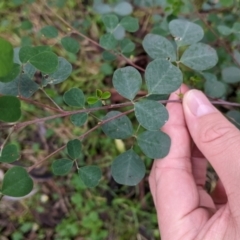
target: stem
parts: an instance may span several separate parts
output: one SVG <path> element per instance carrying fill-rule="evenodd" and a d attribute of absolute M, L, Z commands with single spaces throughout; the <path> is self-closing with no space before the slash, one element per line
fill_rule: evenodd
<path fill-rule="evenodd" d="M 104 124 L 108 122 L 118 118 L 124 115 L 126 115 L 134 111 L 133 110 L 133 109 L 127 111 L 110 118 L 102 121 L 103 122 L 99 122 L 96 126 L 89 130 L 85 133 L 81 135 L 81 136 L 77 139 L 82 140 L 92 132 Z M 28 168 L 28 172 L 29 172 L 35 168 L 37 166 L 41 164 L 59 152 L 64 149 L 67 145 L 68 144 L 66 144 L 61 147 L 53 152 L 42 160 L 36 163 L 32 166 Z"/>
<path fill-rule="evenodd" d="M 7 137 L 3 143 L 0 148 L 0 155 L 1 157 L 2 150 L 10 137 L 14 131 L 14 128 L 12 128 L 9 133 Z"/>

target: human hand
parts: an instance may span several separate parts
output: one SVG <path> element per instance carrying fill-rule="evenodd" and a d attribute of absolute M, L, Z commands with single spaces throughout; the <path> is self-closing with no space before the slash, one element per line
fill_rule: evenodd
<path fill-rule="evenodd" d="M 239 185 L 240 181 L 240 131 L 226 119 L 208 100 L 201 91 L 193 90 L 187 91 L 187 86 L 181 86 L 181 92 L 184 93 L 183 104 L 177 103 L 168 103 L 167 108 L 169 112 L 169 120 L 162 130 L 170 136 L 172 142 L 169 154 L 163 159 L 154 161 L 151 173 L 149 179 L 151 191 L 157 211 L 161 240 L 235 240 L 240 239 L 240 189 Z M 206 174 L 207 159 L 218 173 L 220 179 L 217 184 L 216 188 L 210 196 L 204 189 Z M 178 99 L 176 92 L 171 94 L 170 99 Z"/>

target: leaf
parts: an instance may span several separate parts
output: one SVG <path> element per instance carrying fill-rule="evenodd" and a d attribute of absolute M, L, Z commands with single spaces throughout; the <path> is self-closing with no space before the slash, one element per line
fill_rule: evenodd
<path fill-rule="evenodd" d="M 10 144 L 6 146 L 2 149 L 2 151 L 0 155 L 0 162 L 9 163 L 11 163 L 17 160 L 20 156 L 16 145 L 12 144 Z"/>
<path fill-rule="evenodd" d="M 85 124 L 88 118 L 88 114 L 86 113 L 77 113 L 79 114 L 75 114 L 70 117 L 71 122 L 76 126 L 79 127 Z"/>
<path fill-rule="evenodd" d="M 71 37 L 65 37 L 61 39 L 61 43 L 65 50 L 72 53 L 76 54 L 79 50 L 80 49 L 80 45 L 79 42 Z"/>
<path fill-rule="evenodd" d="M 115 48 L 117 44 L 117 41 L 111 33 L 109 33 L 102 35 L 100 38 L 100 45 L 104 48 L 108 50 L 111 50 Z"/>
<path fill-rule="evenodd" d="M 66 92 L 65 93 L 63 97 L 65 103 L 70 106 L 75 107 L 84 107 L 85 103 L 85 97 L 82 91 L 83 90 L 81 90 L 77 88 L 73 88 L 68 91 Z"/>
<path fill-rule="evenodd" d="M 171 62 L 172 61 L 176 61 L 176 51 L 173 46 L 171 42 L 165 38 L 161 36 L 154 34 L 147 34 L 144 39 L 143 42 L 143 47 L 144 49 L 150 57 L 154 59 L 159 58 L 169 58 Z"/>
<path fill-rule="evenodd" d="M 192 69 L 199 71 L 210 69 L 216 65 L 218 61 L 218 57 L 216 52 L 213 48 L 208 45 L 202 43 L 198 43 L 190 46 L 183 54 L 180 61 L 186 66 Z"/>
<path fill-rule="evenodd" d="M 30 58 L 38 54 L 36 48 L 28 46 L 23 46 L 25 47 L 21 47 L 19 52 L 19 56 L 20 60 L 22 63 L 26 63 Z"/>
<path fill-rule="evenodd" d="M 169 24 L 169 28 L 170 32 L 173 36 L 178 46 L 181 46 L 190 45 L 198 42 L 203 38 L 204 34 L 203 29 L 198 25 L 194 23 L 185 20 L 177 19 L 173 19 Z"/>
<path fill-rule="evenodd" d="M 106 14 L 111 12 L 112 10 L 110 6 L 111 5 L 106 4 L 98 3 L 96 4 L 94 4 L 93 8 L 97 13 L 102 14 Z"/>
<path fill-rule="evenodd" d="M 130 15 L 132 13 L 133 9 L 132 5 L 130 3 L 126 2 L 123 1 L 123 2 L 118 3 L 113 9 L 114 12 L 119 15 L 122 16 Z"/>
<path fill-rule="evenodd" d="M 15 63 L 14 62 L 12 69 L 10 73 L 4 77 L 0 77 L 0 82 L 4 82 L 5 83 L 13 81 L 20 73 L 20 65 Z"/>
<path fill-rule="evenodd" d="M 14 53 L 13 52 L 13 48 L 11 44 L 7 41 L 4 39 L 0 37 L 0 72 L 0 77 L 4 77 L 8 75 L 11 71 L 13 66 L 13 57 Z"/>
<path fill-rule="evenodd" d="M 91 96 L 87 98 L 87 103 L 91 105 L 92 104 L 94 104 L 99 101 L 99 98 L 94 96 Z"/>
<path fill-rule="evenodd" d="M 133 129 L 132 124 L 128 117 L 125 115 L 122 116 L 117 118 L 116 118 L 104 124 L 102 127 L 103 132 L 109 137 L 113 139 L 125 139 L 129 137 L 133 134 Z M 107 113 L 107 114 L 104 118 L 104 120 L 111 118 L 112 118 L 121 114 L 121 112 L 117 111 L 111 111 Z"/>
<path fill-rule="evenodd" d="M 140 157 L 131 149 L 121 154 L 116 158 L 114 160 L 111 167 L 112 176 L 117 183 L 129 186 L 134 186 L 138 184 L 143 178 L 145 174 L 146 169 L 144 164 Z"/>
<path fill-rule="evenodd" d="M 58 64 L 58 59 L 57 55 L 52 52 L 48 51 L 44 51 L 30 58 L 29 61 L 31 64 L 39 70 L 45 73 L 52 73 L 57 70 Z"/>
<path fill-rule="evenodd" d="M 83 182 L 87 187 L 92 188 L 97 186 L 102 176 L 102 174 L 100 168 L 96 166 L 84 166 L 86 167 L 81 167 L 78 171 L 79 176 Z"/>
<path fill-rule="evenodd" d="M 96 89 L 96 94 L 97 98 L 101 98 L 102 94 L 102 91 L 100 89 Z"/>
<path fill-rule="evenodd" d="M 37 70 L 31 63 L 27 62 L 27 63 L 23 65 L 23 70 L 24 72 L 29 78 L 33 78 Z"/>
<path fill-rule="evenodd" d="M 219 25 L 217 28 L 220 34 L 225 35 L 223 36 L 227 36 L 231 34 L 232 32 L 232 30 L 228 27 L 224 25 Z"/>
<path fill-rule="evenodd" d="M 235 22 L 233 25 L 232 30 L 234 33 L 240 33 L 240 22 Z"/>
<path fill-rule="evenodd" d="M 60 159 L 58 160 L 57 160 L 53 162 L 51 167 L 54 174 L 55 175 L 57 175 L 62 176 L 68 174 L 72 168 L 73 165 L 73 161 L 68 159 Z"/>
<path fill-rule="evenodd" d="M 114 14 L 107 14 L 102 16 L 102 20 L 106 28 L 110 31 L 114 30 L 117 26 L 119 22 L 118 17 Z"/>
<path fill-rule="evenodd" d="M 108 61 L 112 61 L 116 59 L 116 55 L 113 54 L 107 51 L 104 51 L 102 54 L 102 56 L 103 60 Z"/>
<path fill-rule="evenodd" d="M 33 181 L 30 177 L 28 173 L 24 168 L 18 166 L 14 166 L 16 167 L 13 167 L 6 172 L 3 180 L 2 189 L 2 194 L 13 197 L 20 197 L 24 196 L 28 194 L 32 191 L 33 187 Z"/>
<path fill-rule="evenodd" d="M 120 25 L 118 25 L 115 30 L 114 30 L 112 34 L 113 34 L 114 38 L 117 40 L 122 40 L 125 36 L 125 29 Z"/>
<path fill-rule="evenodd" d="M 204 84 L 204 91 L 206 95 L 212 98 L 220 98 L 224 95 L 226 94 L 226 89 L 225 85 L 221 82 L 217 80 L 216 76 L 210 73 L 203 73 L 203 75 L 206 80 Z"/>
<path fill-rule="evenodd" d="M 233 51 L 234 58 L 238 63 L 240 66 L 240 52 L 236 50 Z"/>
<path fill-rule="evenodd" d="M 58 58 L 58 66 L 56 70 L 53 73 L 49 74 L 47 78 L 43 80 L 43 85 L 52 84 L 58 84 L 64 81 L 71 75 L 72 71 L 72 66 L 65 58 L 59 57 Z"/>
<path fill-rule="evenodd" d="M 130 16 L 125 16 L 127 17 L 122 18 L 120 22 L 121 25 L 126 31 L 131 32 L 136 32 L 139 28 L 139 24 L 138 19 Z"/>
<path fill-rule="evenodd" d="M 222 77 L 224 82 L 229 83 L 236 83 L 240 82 L 240 69 L 234 66 L 229 66 L 231 67 L 227 67 L 223 69 L 222 70 Z"/>
<path fill-rule="evenodd" d="M 122 53 L 128 53 L 132 52 L 135 48 L 135 43 L 134 43 L 129 39 L 126 38 L 120 41 L 120 48 Z"/>
<path fill-rule="evenodd" d="M 227 117 L 230 121 L 232 123 L 239 129 L 240 129 L 240 112 L 236 110 L 232 110 L 228 111 L 226 115 Z"/>
<path fill-rule="evenodd" d="M 106 100 L 110 98 L 111 97 L 111 93 L 108 91 L 106 91 L 102 94 L 101 99 Z"/>
<path fill-rule="evenodd" d="M 70 140 L 67 144 L 67 150 L 69 155 L 72 159 L 76 159 L 80 157 L 81 153 L 81 147 L 82 149 L 81 141 L 77 139 L 73 139 L 75 140 Z"/>
<path fill-rule="evenodd" d="M 21 29 L 26 30 L 31 30 L 33 26 L 33 24 L 28 20 L 24 20 L 26 21 L 22 21 L 21 25 Z"/>
<path fill-rule="evenodd" d="M 162 59 L 155 59 L 155 60 L 149 63 L 146 69 L 145 76 L 145 78 L 149 94 L 169 94 L 173 92 L 178 89 L 181 85 L 183 80 L 182 72 L 175 66 L 170 63 L 169 61 Z"/>
<path fill-rule="evenodd" d="M 119 94 L 126 98 L 130 100 L 133 100 L 137 93 L 140 89 L 142 82 L 142 78 L 140 73 L 134 68 L 130 66 L 129 66 L 127 67 L 126 67 L 118 69 L 114 72 L 113 79 L 112 78 L 114 88 L 116 89 Z"/>
<path fill-rule="evenodd" d="M 169 136 L 163 132 L 159 131 L 146 131 L 142 133 L 137 137 L 137 141 L 139 146 L 146 156 L 153 159 L 158 159 L 163 158 L 167 156 L 169 152 L 171 144 L 171 140 Z"/>
<path fill-rule="evenodd" d="M 152 100 L 143 100 L 145 101 L 141 101 L 134 104 L 135 111 L 135 115 L 138 121 L 142 126 L 148 130 L 153 131 L 158 130 L 167 122 L 169 117 L 168 112 L 164 106 L 162 104 Z"/>
<path fill-rule="evenodd" d="M 4 96 L 0 97 L 0 120 L 6 122 L 16 122 L 21 116 L 21 108 L 20 110 L 21 104 L 19 100 L 19 99 L 13 96 Z"/>
<path fill-rule="evenodd" d="M 56 38 L 58 35 L 58 30 L 53 26 L 46 26 L 44 27 L 40 30 L 43 35 L 47 38 Z"/>
<path fill-rule="evenodd" d="M 0 81 L 0 94 L 6 95 L 21 96 L 27 98 L 31 97 L 39 88 L 39 85 L 37 84 L 28 77 L 28 75 L 24 74 L 20 74 L 16 79 L 10 82 L 6 83 L 1 83 Z"/>

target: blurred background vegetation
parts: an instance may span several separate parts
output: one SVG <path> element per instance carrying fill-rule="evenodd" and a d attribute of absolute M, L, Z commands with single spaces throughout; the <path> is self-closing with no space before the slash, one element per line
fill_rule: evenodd
<path fill-rule="evenodd" d="M 84 151 L 81 161 L 87 165 L 94 163 L 101 167 L 103 173 L 103 177 L 98 187 L 91 189 L 86 188 L 74 172 L 62 178 L 53 176 L 50 169 L 50 163 L 56 156 L 52 158 L 31 173 L 36 184 L 31 196 L 19 199 L 5 197 L 0 204 L 0 240 L 11 239 L 16 240 L 25 239 L 32 240 L 49 239 L 66 240 L 70 239 L 85 240 L 151 240 L 160 238 L 155 211 L 148 184 L 148 178 L 152 163 L 150 159 L 144 158 L 147 169 L 147 174 L 143 181 L 136 187 L 128 187 L 119 185 L 111 178 L 110 167 L 112 160 L 128 146 L 128 142 L 114 141 L 106 137 L 100 130 L 96 130 L 83 141 Z M 112 95 L 111 99 L 107 100 L 106 104 L 124 102 L 123 98 L 116 93 L 112 87 L 111 78 L 113 72 L 116 68 L 129 65 L 124 58 L 119 57 L 114 61 L 104 61 L 102 57 L 103 50 L 86 39 L 80 37 L 69 29 L 58 17 L 59 16 L 83 34 L 97 42 L 106 31 L 101 19 L 101 15 L 93 6 L 101 1 L 75 0 L 0 0 L 0 36 L 8 40 L 16 47 L 31 45 L 50 45 L 58 55 L 67 59 L 73 66 L 73 71 L 68 80 L 60 84 L 47 87 L 46 91 L 50 97 L 59 104 L 63 103 L 62 96 L 65 91 L 73 87 L 81 88 L 88 97 L 94 95 L 96 90 L 110 91 Z M 204 42 L 208 43 L 216 49 L 220 60 L 217 67 L 212 71 L 216 76 L 220 76 L 222 67 L 233 64 L 233 58 L 227 53 L 239 49 L 240 29 L 234 34 L 226 34 L 218 25 L 223 25 L 230 28 L 239 20 L 239 1 L 229 0 L 202 1 L 172 0 L 135 0 L 130 2 L 134 8 L 131 15 L 139 19 L 140 28 L 136 33 L 127 35 L 136 45 L 135 50 L 126 56 L 133 62 L 144 69 L 149 60 L 141 45 L 143 37 L 150 32 L 164 36 L 169 36 L 168 22 L 175 18 L 183 17 L 195 22 L 202 26 L 205 32 Z M 36 163 L 55 150 L 75 137 L 79 136 L 97 124 L 97 119 L 93 117 L 81 128 L 73 126 L 68 119 L 57 119 L 26 128 L 22 131 L 11 136 L 11 142 L 17 144 L 22 153 L 22 161 L 30 165 Z M 23 116 L 21 121 L 46 116 L 46 112 L 33 104 L 22 101 Z M 80 51 L 76 54 L 65 51 L 60 44 L 60 38 L 69 34 L 79 41 L 81 46 Z M 196 74 L 191 71 L 185 71 L 184 82 L 198 88 L 204 90 L 204 81 Z M 240 93 L 239 84 L 226 86 L 228 94 L 224 95 L 225 100 L 240 102 Z M 55 26 L 59 32 L 59 37 L 55 39 L 47 39 L 40 33 L 40 29 L 47 25 Z M 50 104 L 49 100 L 39 91 L 31 98 L 35 101 Z M 0 173 L 0 181 L 7 167 L 3 164 Z M 0 135 L 0 142 L 6 137 L 6 132 L 2 131 Z M 121 1 L 108 0 L 106 4 L 114 4 Z M 95 115 L 100 118 L 107 112 L 102 111 Z M 66 151 L 62 151 L 58 157 L 66 157 Z M 200 9 L 200 16 L 195 12 Z"/>

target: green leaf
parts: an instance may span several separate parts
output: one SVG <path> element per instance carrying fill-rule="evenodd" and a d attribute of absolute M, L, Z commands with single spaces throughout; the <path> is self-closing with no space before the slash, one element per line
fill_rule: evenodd
<path fill-rule="evenodd" d="M 106 91 L 102 94 L 101 99 L 105 100 L 110 98 L 111 97 L 111 93 L 108 91 Z"/>
<path fill-rule="evenodd" d="M 0 162 L 9 163 L 11 163 L 17 160 L 20 156 L 16 145 L 12 144 L 8 144 L 10 145 L 5 146 L 2 151 L 0 155 Z"/>
<path fill-rule="evenodd" d="M 169 152 L 171 144 L 171 140 L 169 136 L 163 132 L 159 131 L 146 131 L 142 133 L 137 137 L 137 141 L 139 146 L 146 156 L 150 158 L 157 159 L 163 158 L 167 156 Z"/>
<path fill-rule="evenodd" d="M 77 139 L 73 139 L 75 140 L 70 140 L 67 144 L 67 150 L 69 155 L 72 159 L 76 159 L 80 157 L 81 153 L 82 145 L 81 146 L 81 141 Z"/>
<path fill-rule="evenodd" d="M 20 60 L 22 63 L 26 63 L 30 58 L 36 55 L 37 55 L 37 51 L 36 48 L 28 46 L 24 46 L 23 48 L 22 46 L 19 52 L 19 56 Z"/>
<path fill-rule="evenodd" d="M 21 104 L 19 100 L 19 99 L 13 96 L 4 96 L 0 97 L 0 120 L 6 122 L 16 122 L 21 116 L 21 108 L 20 110 Z"/>
<path fill-rule="evenodd" d="M 232 30 L 234 33 L 240 33 L 240 22 L 235 22 L 233 25 Z"/>
<path fill-rule="evenodd" d="M 33 26 L 33 24 L 28 20 L 24 20 L 26 21 L 22 21 L 21 25 L 21 29 L 26 30 L 31 30 Z"/>
<path fill-rule="evenodd" d="M 81 167 L 78 171 L 79 176 L 83 182 L 87 187 L 92 188 L 97 186 L 102 176 L 102 174 L 100 168 L 97 166 L 84 166 L 86 167 Z"/>
<path fill-rule="evenodd" d="M 110 31 L 114 30 L 117 26 L 119 22 L 118 17 L 114 14 L 107 14 L 102 16 L 102 20 L 106 28 Z"/>
<path fill-rule="evenodd" d="M 39 88 L 39 85 L 37 84 L 29 78 L 29 76 L 25 74 L 20 74 L 16 79 L 10 82 L 6 83 L 1 83 L 0 81 L 0 94 L 7 95 L 17 96 L 21 96 L 27 98 L 31 97 Z"/>
<path fill-rule="evenodd" d="M 112 61 L 116 59 L 116 55 L 113 54 L 107 51 L 104 51 L 102 54 L 102 56 L 103 60 L 108 61 Z"/>
<path fill-rule="evenodd" d="M 59 57 L 58 58 L 58 65 L 57 69 L 53 73 L 49 74 L 47 78 L 43 80 L 43 85 L 52 84 L 58 84 L 66 80 L 71 75 L 72 71 L 72 66 L 65 58 Z"/>
<path fill-rule="evenodd" d="M 236 50 L 233 51 L 234 58 L 238 63 L 240 66 L 240 52 Z"/>
<path fill-rule="evenodd" d="M 114 30 L 112 34 L 113 34 L 114 38 L 117 40 L 122 40 L 125 36 L 125 29 L 120 25 L 118 25 L 115 30 Z"/>
<path fill-rule="evenodd" d="M 84 107 L 85 103 L 85 97 L 81 89 L 75 88 L 70 89 L 69 91 L 65 92 L 64 96 L 63 97 L 65 103 L 70 106 L 75 107 Z"/>
<path fill-rule="evenodd" d="M 133 134 L 133 129 L 132 124 L 128 117 L 125 115 L 122 116 L 117 118 L 116 118 L 104 124 L 102 127 L 103 132 L 109 137 L 113 139 L 125 139 L 129 137 Z M 121 114 L 121 112 L 117 111 L 111 111 L 107 113 L 107 114 L 104 118 L 104 120 L 112 118 Z"/>
<path fill-rule="evenodd" d="M 73 165 L 73 161 L 68 159 L 60 159 L 58 160 L 57 160 L 53 162 L 51 167 L 54 174 L 55 175 L 57 175 L 62 176 L 68 174 L 72 168 Z"/>
<path fill-rule="evenodd" d="M 120 22 L 121 26 L 124 27 L 125 30 L 129 32 L 136 32 L 139 28 L 139 24 L 138 19 L 130 16 L 125 16 L 127 17 L 122 18 Z"/>
<path fill-rule="evenodd" d="M 190 68 L 199 71 L 210 69 L 216 65 L 218 61 L 218 57 L 216 51 L 211 47 L 210 46 L 203 43 L 196 43 L 187 48 L 187 49 L 183 54 L 181 58 L 181 63 Z"/>
<path fill-rule="evenodd" d="M 175 19 L 169 23 L 169 29 L 175 40 L 178 46 L 181 46 L 190 45 L 198 42 L 203 38 L 204 34 L 203 30 L 200 26 L 196 24 L 185 20 Z"/>
<path fill-rule="evenodd" d="M 12 71 L 13 63 L 13 57 L 14 53 L 13 52 L 13 48 L 11 44 L 7 41 L 4 39 L 0 37 L 0 72 L 0 77 L 4 77 L 8 75 Z"/>
<path fill-rule="evenodd" d="M 43 35 L 47 38 L 56 38 L 58 35 L 58 30 L 53 26 L 46 26 L 44 27 L 40 30 Z"/>
<path fill-rule="evenodd" d="M 96 92 L 96 96 L 97 98 L 101 98 L 102 94 L 102 91 L 99 89 L 97 89 Z"/>
<path fill-rule="evenodd" d="M 14 64 L 11 71 L 8 75 L 4 77 L 0 77 L 0 82 L 4 82 L 5 83 L 13 81 L 20 73 L 20 65 L 15 63 Z"/>
<path fill-rule="evenodd" d="M 24 64 L 23 69 L 24 73 L 30 78 L 33 78 L 37 70 L 31 63 L 27 62 L 28 63 Z"/>
<path fill-rule="evenodd" d="M 99 42 L 102 47 L 108 50 L 111 50 L 115 48 L 117 44 L 117 41 L 111 33 L 109 33 L 102 35 L 100 38 L 100 42 Z"/>
<path fill-rule="evenodd" d="M 126 98 L 130 100 L 133 100 L 137 93 L 140 89 L 142 82 L 142 78 L 140 73 L 134 68 L 130 66 L 129 66 L 127 67 L 126 67 L 118 69 L 114 72 L 113 79 L 112 78 L 114 88 L 116 89 L 119 94 Z"/>
<path fill-rule="evenodd" d="M 224 25 L 219 25 L 217 28 L 220 34 L 225 35 L 223 36 L 227 36 L 231 34 L 232 32 L 232 30 L 228 27 Z"/>
<path fill-rule="evenodd" d="M 149 63 L 146 69 L 145 76 L 145 78 L 149 94 L 169 94 L 173 92 L 178 89 L 181 85 L 183 80 L 182 72 L 176 66 L 172 65 L 169 61 L 162 59 L 155 59 L 155 60 Z"/>
<path fill-rule="evenodd" d="M 122 2 L 121 2 L 116 5 L 115 6 L 113 9 L 114 12 L 119 15 L 122 16 L 130 15 L 132 13 L 133 9 L 132 5 L 129 3 L 124 1 Z"/>
<path fill-rule="evenodd" d="M 39 70 L 45 73 L 52 73 L 57 70 L 58 66 L 58 59 L 57 55 L 52 52 L 44 51 L 46 52 L 42 52 L 30 58 L 29 61 L 31 64 Z"/>
<path fill-rule="evenodd" d="M 70 117 L 71 122 L 76 126 L 79 127 L 85 124 L 88 118 L 88 114 L 86 113 L 77 113 L 79 114 L 75 114 Z"/>
<path fill-rule="evenodd" d="M 3 180 L 2 189 L 2 194 L 13 197 L 20 197 L 24 196 L 28 194 L 32 191 L 33 187 L 33 182 L 28 173 L 24 168 L 18 166 L 14 166 L 16 167 L 13 167 L 6 172 Z"/>
<path fill-rule="evenodd" d="M 94 4 L 93 8 L 97 13 L 102 14 L 106 14 L 111 12 L 112 10 L 110 6 L 111 5 L 99 3 L 95 3 L 97 4 Z"/>
<path fill-rule="evenodd" d="M 226 115 L 227 117 L 230 121 L 232 123 L 239 129 L 240 129 L 240 112 L 236 110 L 232 110 L 228 111 Z"/>
<path fill-rule="evenodd" d="M 240 82 L 240 69 L 234 66 L 229 66 L 231 67 L 224 68 L 222 71 L 222 77 L 224 82 L 229 83 L 236 83 Z"/>
<path fill-rule="evenodd" d="M 146 170 L 144 163 L 138 155 L 131 149 L 123 153 L 116 158 L 113 162 L 111 168 L 112 175 L 114 179 L 117 183 L 129 186 L 134 186 L 138 184 L 143 178 L 145 174 Z"/>
<path fill-rule="evenodd" d="M 134 104 L 135 110 L 135 115 L 138 121 L 142 126 L 148 130 L 153 131 L 158 130 L 167 122 L 169 117 L 168 112 L 164 106 L 162 104 L 152 100 L 143 100 L 145 101 L 141 101 Z"/>
<path fill-rule="evenodd" d="M 128 53 L 132 52 L 135 48 L 135 43 L 133 43 L 130 39 L 124 38 L 126 39 L 121 40 L 119 44 L 120 44 L 120 48 L 122 53 Z"/>
<path fill-rule="evenodd" d="M 204 91 L 206 95 L 212 98 L 220 98 L 226 94 L 226 89 L 225 85 L 221 82 L 217 80 L 216 76 L 210 73 L 203 73 L 203 75 L 206 80 L 204 84 Z"/>
<path fill-rule="evenodd" d="M 172 61 L 176 61 L 176 51 L 173 46 L 171 42 L 165 38 L 161 36 L 154 34 L 147 34 L 144 39 L 143 42 L 143 47 L 144 49 L 150 57 L 154 59 L 159 58 L 169 58 L 171 62 Z"/>
<path fill-rule="evenodd" d="M 91 96 L 87 98 L 87 103 L 91 105 L 94 104 L 99 101 L 99 98 L 94 96 Z"/>
<path fill-rule="evenodd" d="M 80 49 L 80 45 L 78 41 L 70 37 L 65 37 L 61 39 L 61 43 L 65 50 L 72 53 L 76 54 L 79 50 Z"/>

